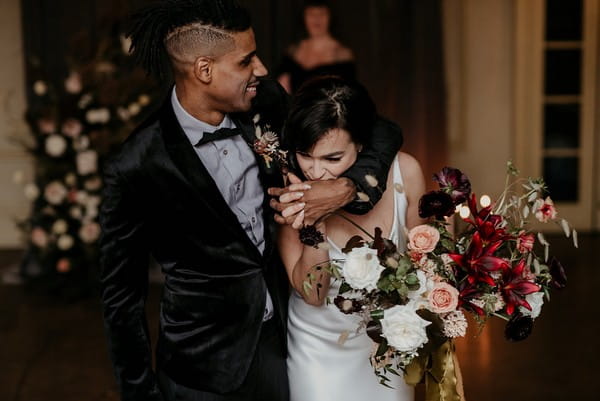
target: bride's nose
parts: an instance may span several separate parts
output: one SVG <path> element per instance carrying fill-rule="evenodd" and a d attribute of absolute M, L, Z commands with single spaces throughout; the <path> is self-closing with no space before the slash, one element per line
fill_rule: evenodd
<path fill-rule="evenodd" d="M 321 162 L 319 160 L 315 160 L 313 163 L 312 168 L 312 175 L 314 180 L 318 180 L 322 179 L 325 175 L 326 174 L 326 170 L 323 166 Z"/>

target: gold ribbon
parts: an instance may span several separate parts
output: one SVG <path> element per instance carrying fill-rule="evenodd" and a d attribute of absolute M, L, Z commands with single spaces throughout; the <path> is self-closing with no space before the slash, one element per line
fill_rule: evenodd
<path fill-rule="evenodd" d="M 413 359 L 413 360 L 406 368 L 404 377 L 407 384 L 414 385 L 425 382 L 426 394 L 426 401 L 465 401 L 461 371 L 456 357 L 454 344 L 450 339 L 438 347 L 430 352 L 423 352 Z"/>

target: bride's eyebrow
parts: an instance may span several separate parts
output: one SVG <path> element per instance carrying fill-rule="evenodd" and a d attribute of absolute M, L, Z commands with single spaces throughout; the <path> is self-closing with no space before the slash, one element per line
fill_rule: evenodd
<path fill-rule="evenodd" d="M 331 153 L 320 156 L 322 158 L 329 158 L 341 156 L 346 152 L 343 151 L 338 151 Z"/>

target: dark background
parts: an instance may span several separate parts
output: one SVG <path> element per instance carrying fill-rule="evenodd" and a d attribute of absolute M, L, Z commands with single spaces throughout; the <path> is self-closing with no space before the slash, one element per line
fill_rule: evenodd
<path fill-rule="evenodd" d="M 405 134 L 405 150 L 413 154 L 422 163 L 427 178 L 445 164 L 446 154 L 444 70 L 442 41 L 441 0 L 331 0 L 333 35 L 354 51 L 357 64 L 358 78 L 370 91 L 381 113 L 401 125 Z M 149 0 L 22 0 L 24 40 L 28 82 L 34 82 L 41 69 L 47 80 L 59 82 L 66 77 L 69 64 L 84 60 L 92 56 L 101 38 L 114 30 L 125 29 L 125 17 L 132 11 L 145 4 Z M 303 36 L 302 11 L 303 0 L 242 0 L 252 14 L 259 55 L 272 73 L 276 70 L 283 51 L 291 43 Z"/>

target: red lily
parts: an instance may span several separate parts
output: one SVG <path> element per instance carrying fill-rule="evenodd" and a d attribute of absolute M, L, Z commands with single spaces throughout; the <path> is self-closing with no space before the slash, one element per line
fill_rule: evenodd
<path fill-rule="evenodd" d="M 470 284 L 464 280 L 463 282 L 459 284 L 459 299 L 458 308 L 463 307 L 472 310 L 480 316 L 486 315 L 484 309 L 477 305 L 471 302 L 471 299 L 477 298 L 481 296 L 483 292 L 474 285 Z"/>
<path fill-rule="evenodd" d="M 476 230 L 480 233 L 482 240 L 486 242 L 492 242 L 504 240 L 509 236 L 501 225 L 503 221 L 502 216 L 493 214 L 491 212 L 491 206 L 484 207 L 479 212 L 477 209 L 476 199 L 475 194 L 472 194 L 468 201 L 469 208 L 474 219 L 464 219 L 465 221 L 474 226 Z"/>
<path fill-rule="evenodd" d="M 506 269 L 503 275 L 503 285 L 501 289 L 506 305 L 506 311 L 508 315 L 512 315 L 516 307 L 521 306 L 531 310 L 531 307 L 525 299 L 526 295 L 540 291 L 541 287 L 523 277 L 523 272 L 526 267 L 525 259 L 521 259 L 512 269 Z"/>
<path fill-rule="evenodd" d="M 465 254 L 458 254 L 452 253 L 448 255 L 458 266 L 462 267 L 467 274 L 467 279 L 470 284 L 482 282 L 494 287 L 496 284 L 494 280 L 490 275 L 491 272 L 509 268 L 508 262 L 501 258 L 492 255 L 503 243 L 503 241 L 497 241 L 485 246 L 481 238 L 481 233 L 478 231 L 473 234 L 471 243 Z"/>

